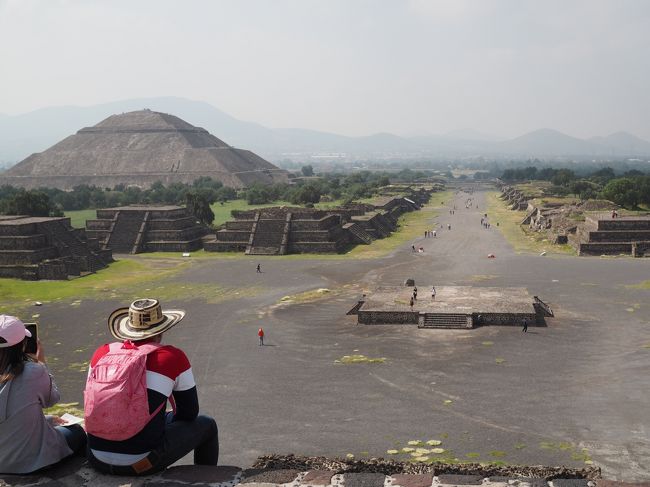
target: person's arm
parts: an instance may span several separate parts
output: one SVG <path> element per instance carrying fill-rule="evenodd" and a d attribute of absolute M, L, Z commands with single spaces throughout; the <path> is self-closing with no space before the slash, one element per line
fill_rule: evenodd
<path fill-rule="evenodd" d="M 40 363 L 35 365 L 40 369 L 37 373 L 35 390 L 37 391 L 38 398 L 43 408 L 51 407 L 60 401 L 60 394 L 52 376 L 51 375 L 45 364 Z"/>
<path fill-rule="evenodd" d="M 38 362 L 39 371 L 36 375 L 36 385 L 35 389 L 37 392 L 38 398 L 43 408 L 51 407 L 60 401 L 60 394 L 51 374 L 50 374 L 45 362 L 45 356 L 44 347 L 39 339 L 37 342 L 37 350 L 36 354 L 31 356 Z"/>
<path fill-rule="evenodd" d="M 190 362 L 184 352 L 174 347 L 166 347 L 168 350 L 157 356 L 167 363 L 163 367 L 169 371 L 169 367 L 175 369 L 171 376 L 174 381 L 172 394 L 175 404 L 175 412 L 173 421 L 192 421 L 198 416 L 199 410 L 199 406 L 196 385 Z"/>
<path fill-rule="evenodd" d="M 198 416 L 199 410 L 198 396 L 196 386 L 195 386 L 190 389 L 181 391 L 173 391 L 173 397 L 175 402 L 176 408 L 173 421 L 192 421 Z"/>

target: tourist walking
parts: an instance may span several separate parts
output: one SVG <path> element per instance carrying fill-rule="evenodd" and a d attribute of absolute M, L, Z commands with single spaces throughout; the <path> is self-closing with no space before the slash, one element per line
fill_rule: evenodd
<path fill-rule="evenodd" d="M 418 291 L 416 286 L 414 286 L 413 292 L 413 296 L 416 301 L 417 299 L 417 295 Z"/>
<path fill-rule="evenodd" d="M 6 315 L 0 315 L 0 472 L 7 474 L 28 474 L 52 465 L 75 453 L 84 453 L 86 443 L 86 434 L 80 425 L 63 426 L 57 425 L 62 423 L 58 416 L 45 416 L 42 408 L 54 406 L 60 399 L 59 391 L 45 363 L 45 352 L 39 340 L 37 344 L 36 353 L 28 355 L 25 351 L 27 339 L 33 335 L 17 317 Z"/>
<path fill-rule="evenodd" d="M 437 235 L 436 231 L 435 230 L 432 232 L 433 234 L 434 239 Z"/>
<path fill-rule="evenodd" d="M 435 300 L 436 294 L 436 290 L 435 286 L 432 286 L 431 295 L 433 300 Z"/>
<path fill-rule="evenodd" d="M 410 300 L 410 304 L 409 302 L 411 310 L 413 309 L 414 301 L 414 300 L 413 296 L 411 296 Z"/>
<path fill-rule="evenodd" d="M 118 341 L 100 346 L 92 357 L 85 390 L 85 424 L 88 435 L 88 458 L 90 465 L 102 473 L 127 476 L 146 475 L 161 471 L 193 451 L 194 465 L 217 465 L 219 452 L 218 429 L 215 420 L 208 416 L 200 415 L 197 389 L 189 360 L 181 349 L 161 343 L 163 334 L 181 321 L 186 313 L 181 310 L 163 310 L 157 299 L 142 298 L 132 302 L 130 306 L 117 309 L 108 317 L 108 326 L 111 333 Z M 164 411 L 169 399 L 175 405 L 173 413 Z M 137 382 L 139 377 L 145 378 L 144 382 Z M 113 369 L 119 373 L 110 374 Z"/>
<path fill-rule="evenodd" d="M 523 320 L 523 327 L 522 332 L 527 332 L 528 326 L 528 319 L 524 317 Z"/>
<path fill-rule="evenodd" d="M 261 326 L 258 331 L 259 345 L 259 346 L 263 346 L 264 344 L 264 338 L 265 334 L 263 329 Z"/>
<path fill-rule="evenodd" d="M 256 268 L 256 272 L 259 273 L 261 273 L 261 265 L 258 263 Z"/>

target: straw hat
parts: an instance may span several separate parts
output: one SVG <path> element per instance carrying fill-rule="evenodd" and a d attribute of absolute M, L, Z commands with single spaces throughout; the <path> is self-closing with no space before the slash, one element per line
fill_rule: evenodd
<path fill-rule="evenodd" d="M 111 313 L 108 319 L 109 330 L 114 337 L 121 340 L 143 340 L 164 333 L 183 319 L 185 315 L 185 311 L 181 310 L 162 310 L 159 301 L 155 299 L 144 298 L 136 300 L 128 307 L 120 308 Z"/>

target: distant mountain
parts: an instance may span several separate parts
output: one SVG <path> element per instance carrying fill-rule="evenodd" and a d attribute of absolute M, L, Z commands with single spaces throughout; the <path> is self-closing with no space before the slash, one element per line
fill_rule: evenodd
<path fill-rule="evenodd" d="M 550 129 L 540 129 L 509 140 L 495 143 L 495 147 L 498 152 L 510 154 L 552 156 L 553 155 L 583 155 L 594 154 L 597 147 L 588 141 L 569 136 L 561 132 Z M 596 153 L 600 153 L 599 149 Z"/>
<path fill-rule="evenodd" d="M 276 161 L 289 157 L 307 157 L 313 154 L 345 154 L 349 159 L 369 157 L 442 157 L 476 155 L 496 156 L 500 155 L 528 157 L 571 156 L 650 156 L 650 143 L 631 134 L 620 132 L 604 137 L 596 137 L 586 140 L 573 137 L 551 129 L 541 129 L 510 140 L 504 140 L 470 129 L 455 130 L 442 135 L 425 135 L 402 137 L 387 133 L 381 133 L 359 137 L 352 137 L 313 130 L 294 128 L 271 129 L 256 123 L 239 120 L 207 103 L 175 97 L 163 97 L 126 100 L 86 107 L 66 106 L 45 108 L 21 115 L 0 115 L 0 163 L 19 162 L 34 152 L 41 152 L 84 127 L 92 126 L 111 115 L 149 108 L 156 111 L 172 114 L 206 130 L 232 146 L 252 150 L 268 160 Z"/>
<path fill-rule="evenodd" d="M 610 151 L 612 155 L 627 154 L 646 154 L 650 153 L 650 142 L 642 139 L 632 134 L 625 132 L 616 132 L 616 133 L 603 137 L 593 137 L 588 140 L 602 147 L 607 151 Z"/>
<path fill-rule="evenodd" d="M 496 135 L 486 134 L 481 132 L 473 129 L 466 128 L 447 132 L 443 135 L 447 138 L 457 140 L 468 140 L 488 142 L 494 142 L 503 140 L 503 138 L 495 136 Z"/>

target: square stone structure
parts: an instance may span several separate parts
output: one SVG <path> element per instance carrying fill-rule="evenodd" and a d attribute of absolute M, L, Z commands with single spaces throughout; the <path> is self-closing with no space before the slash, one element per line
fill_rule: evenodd
<path fill-rule="evenodd" d="M 431 291 L 432 285 L 418 287 L 418 297 L 411 310 L 410 301 L 414 287 L 380 287 L 361 299 L 348 314 L 357 314 L 359 324 L 407 324 L 416 325 L 420 328 L 445 328 L 470 329 L 476 326 L 498 325 L 513 326 L 522 326 L 525 319 L 529 326 L 545 326 L 544 317 L 553 315 L 552 309 L 537 297 L 531 297 L 525 288 L 507 288 L 460 286 L 436 286 L 436 297 L 432 300 Z"/>
<path fill-rule="evenodd" d="M 578 251 L 578 255 L 610 255 L 627 254 L 635 257 L 650 256 L 650 215 L 642 216 L 626 216 L 614 218 L 607 214 L 588 215 L 584 223 L 577 228 L 576 234 L 570 237 L 569 241 Z"/>
<path fill-rule="evenodd" d="M 130 206 L 102 209 L 97 210 L 97 219 L 86 221 L 86 233 L 91 237 L 98 239 L 102 247 L 106 249 L 110 248 L 114 253 L 127 253 L 134 254 L 144 252 L 166 251 L 175 252 L 188 252 L 201 249 L 203 245 L 202 239 L 208 232 L 207 228 L 197 223 L 196 218 L 188 213 L 186 207 L 168 205 L 164 206 L 132 205 Z"/>
<path fill-rule="evenodd" d="M 87 237 L 83 229 L 71 228 L 70 218 L 62 217 L 33 217 L 17 215 L 19 216 L 0 216 L 0 277 L 17 278 L 28 280 L 38 280 L 43 279 L 62 280 L 92 272 L 105 267 L 113 261 L 111 251 L 106 249 L 101 249 L 98 240 Z"/>

